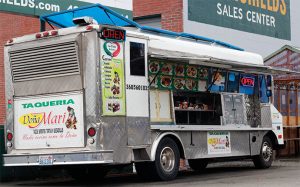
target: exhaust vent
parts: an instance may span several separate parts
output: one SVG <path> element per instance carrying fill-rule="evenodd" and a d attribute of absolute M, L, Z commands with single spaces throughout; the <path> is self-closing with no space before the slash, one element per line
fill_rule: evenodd
<path fill-rule="evenodd" d="M 78 74 L 80 73 L 78 53 L 78 48 L 76 42 L 72 41 L 73 42 L 68 42 L 50 45 L 46 45 L 42 46 L 13 51 L 10 52 L 10 58 L 12 69 L 13 81 L 16 82 L 27 81 L 32 80 L 49 78 L 70 75 Z"/>

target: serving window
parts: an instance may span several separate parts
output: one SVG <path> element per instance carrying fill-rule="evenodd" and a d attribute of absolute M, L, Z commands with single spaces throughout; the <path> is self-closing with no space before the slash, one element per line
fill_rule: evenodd
<path fill-rule="evenodd" d="M 158 123 L 167 122 L 170 124 L 187 125 L 207 125 L 246 124 L 244 115 L 245 97 L 247 101 L 258 105 L 248 107 L 249 111 L 259 110 L 259 103 L 268 103 L 269 99 L 267 93 L 270 84 L 266 76 L 226 70 L 219 68 L 207 67 L 198 65 L 155 59 L 150 59 L 148 66 L 148 70 L 150 86 L 150 92 L 153 93 L 150 97 L 151 109 L 150 108 L 151 118 L 156 119 L 151 121 L 160 122 Z"/>
<path fill-rule="evenodd" d="M 150 87 L 151 90 L 161 90 L 157 92 L 162 92 L 163 90 L 167 90 L 171 91 L 170 98 L 170 111 L 173 115 L 172 119 L 173 123 L 184 125 L 220 125 L 220 116 L 222 115 L 220 94 L 214 93 L 209 93 L 208 86 L 209 81 L 212 77 L 212 72 L 211 68 L 180 63 L 158 60 L 151 60 L 148 66 Z M 152 113 L 159 113 L 162 104 L 155 104 L 151 109 Z M 214 81 L 220 86 L 224 87 L 218 91 L 225 89 L 225 83 L 224 79 Z M 150 98 L 150 102 L 157 102 L 154 97 Z M 226 72 L 220 72 L 222 76 L 226 77 Z M 160 106 L 157 110 L 155 106 Z M 158 122 L 158 119 L 152 121 Z"/>
<path fill-rule="evenodd" d="M 196 93 L 176 91 L 174 94 L 174 108 L 175 112 L 176 124 L 187 125 L 220 125 L 220 118 L 222 114 L 221 107 L 221 103 L 220 94 L 212 93 L 208 93 L 200 92 Z"/>

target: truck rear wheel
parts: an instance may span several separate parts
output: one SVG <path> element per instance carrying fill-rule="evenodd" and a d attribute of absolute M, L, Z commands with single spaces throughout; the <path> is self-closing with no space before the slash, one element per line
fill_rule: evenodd
<path fill-rule="evenodd" d="M 179 151 L 178 147 L 174 140 L 170 138 L 166 138 L 162 139 L 157 148 L 155 156 L 155 161 L 153 162 L 136 163 L 136 170 L 139 176 L 149 179 L 157 179 L 166 181 L 175 179 L 178 173 L 179 167 L 180 154 Z"/>
<path fill-rule="evenodd" d="M 264 169 L 268 168 L 272 165 L 273 159 L 273 147 L 271 139 L 267 136 L 266 135 L 263 139 L 262 145 L 261 147 L 260 154 L 254 157 L 253 160 L 255 167 L 260 169 Z"/>
<path fill-rule="evenodd" d="M 195 171 L 200 171 L 204 170 L 207 166 L 208 165 L 208 161 L 205 159 L 189 159 L 188 161 L 190 168 L 191 168 Z"/>

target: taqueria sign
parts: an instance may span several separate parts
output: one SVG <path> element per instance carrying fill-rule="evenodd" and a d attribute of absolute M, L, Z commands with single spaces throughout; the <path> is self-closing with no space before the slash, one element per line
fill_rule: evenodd
<path fill-rule="evenodd" d="M 20 100 L 16 100 L 14 103 L 14 108 L 15 112 L 14 115 L 15 143 L 16 149 L 33 149 L 44 148 L 71 147 L 78 147 L 83 146 L 84 129 L 83 112 L 83 103 L 82 94 L 73 94 L 71 95 L 62 95 L 58 96 L 37 98 Z"/>
<path fill-rule="evenodd" d="M 290 0 L 208 0 L 188 0 L 188 20 L 219 26 L 234 29 L 268 36 L 281 39 L 290 40 L 291 38 L 290 9 Z"/>

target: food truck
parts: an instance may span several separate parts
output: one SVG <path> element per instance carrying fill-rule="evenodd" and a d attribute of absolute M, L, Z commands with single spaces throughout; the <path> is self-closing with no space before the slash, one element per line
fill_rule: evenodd
<path fill-rule="evenodd" d="M 5 132 L 6 136 L 6 153 L 4 159 L 4 166 L 50 167 L 61 166 L 69 171 L 73 177 L 101 176 L 105 174 L 106 166 L 110 166 L 134 163 L 137 173 L 143 177 L 153 177 L 163 180 L 173 180 L 178 174 L 180 159 L 186 159 L 193 170 L 202 170 L 211 162 L 217 160 L 251 158 L 257 168 L 267 168 L 272 165 L 274 150 L 279 149 L 283 146 L 282 116 L 272 104 L 272 74 L 284 71 L 264 65 L 262 57 L 226 43 L 207 38 L 186 33 L 178 33 L 139 25 L 101 5 L 97 5 L 52 14 L 41 17 L 42 30 L 47 22 L 59 28 L 11 39 L 5 44 L 6 118 Z"/>

